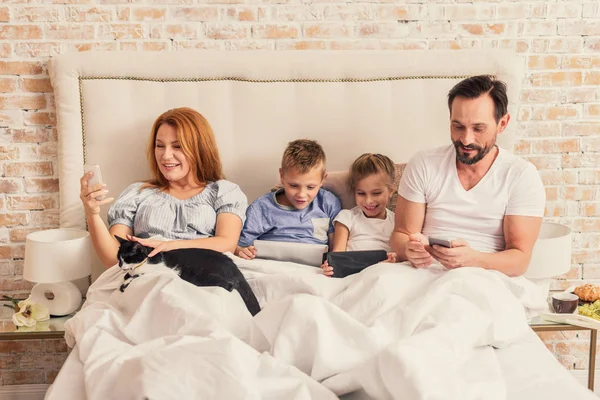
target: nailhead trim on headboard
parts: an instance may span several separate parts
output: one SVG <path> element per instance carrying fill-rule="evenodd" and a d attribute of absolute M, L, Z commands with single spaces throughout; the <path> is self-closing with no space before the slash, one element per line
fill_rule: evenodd
<path fill-rule="evenodd" d="M 83 162 L 86 163 L 87 158 L 84 119 L 83 96 L 82 80 L 126 80 L 137 81 L 160 82 L 198 82 L 221 81 L 229 81 L 255 83 L 352 83 L 374 82 L 385 81 L 418 80 L 441 79 L 466 79 L 471 75 L 436 75 L 428 76 L 424 75 L 422 76 L 410 76 L 367 78 L 312 79 L 253 79 L 237 77 L 217 77 L 195 78 L 157 78 L 143 77 L 121 76 L 78 76 L 80 103 L 82 140 L 83 150 Z"/>

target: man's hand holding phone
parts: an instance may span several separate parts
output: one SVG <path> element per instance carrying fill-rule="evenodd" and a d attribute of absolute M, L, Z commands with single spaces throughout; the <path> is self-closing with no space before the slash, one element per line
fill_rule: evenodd
<path fill-rule="evenodd" d="M 429 242 L 427 237 L 420 233 L 414 233 L 409 235 L 409 240 L 406 244 L 405 253 L 407 259 L 414 267 L 419 268 L 424 268 L 428 266 L 432 263 L 433 259 L 431 255 L 428 250 L 429 246 Z"/>
<path fill-rule="evenodd" d="M 452 241 L 448 239 L 438 238 L 434 236 L 429 236 L 428 240 L 429 244 L 429 246 L 435 246 L 433 245 L 441 246 L 447 248 L 452 248 Z"/>
<path fill-rule="evenodd" d="M 470 247 L 468 243 L 463 239 L 456 239 L 450 240 L 432 237 L 429 237 L 429 252 L 440 264 L 449 269 L 453 269 L 468 266 L 473 266 L 477 264 L 475 259 L 478 252 Z"/>

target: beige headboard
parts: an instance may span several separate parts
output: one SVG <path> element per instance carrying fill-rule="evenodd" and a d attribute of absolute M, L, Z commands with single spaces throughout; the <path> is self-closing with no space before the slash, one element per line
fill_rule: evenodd
<path fill-rule="evenodd" d="M 49 68 L 56 101 L 59 137 L 60 225 L 66 227 L 85 227 L 83 209 L 79 199 L 79 179 L 83 172 L 84 161 L 101 165 L 103 177 L 113 195 L 118 195 L 129 183 L 147 178 L 146 146 L 149 130 L 154 119 L 166 109 L 183 106 L 195 108 L 207 117 L 215 132 L 227 178 L 240 185 L 251 201 L 276 183 L 281 154 L 288 141 L 301 137 L 319 140 L 327 153 L 329 171 L 346 169 L 354 158 L 365 152 L 382 152 L 398 162 L 406 162 L 417 150 L 450 143 L 446 92 L 463 77 L 479 74 L 492 74 L 508 83 L 511 113 L 515 113 L 524 65 L 523 59 L 514 54 L 501 51 L 356 51 L 346 52 L 300 51 L 260 51 L 238 52 L 194 51 L 190 52 L 94 52 L 65 54 L 52 59 Z M 512 151 L 514 122 L 499 139 L 500 146 Z"/>

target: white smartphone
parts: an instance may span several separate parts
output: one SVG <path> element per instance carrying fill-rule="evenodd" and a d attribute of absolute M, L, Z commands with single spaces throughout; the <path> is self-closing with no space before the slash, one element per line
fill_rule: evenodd
<path fill-rule="evenodd" d="M 93 173 L 92 177 L 88 180 L 88 185 L 89 187 L 94 186 L 99 184 L 103 184 L 102 174 L 101 173 L 100 166 L 95 164 L 86 164 L 84 167 L 84 171 L 85 173 L 92 172 L 94 172 Z M 105 196 L 101 195 L 97 197 L 96 196 L 96 200 L 104 200 Z"/>
<path fill-rule="evenodd" d="M 429 239 L 429 244 L 430 246 L 437 245 L 448 248 L 452 248 L 452 241 L 447 239 L 438 238 L 430 236 Z"/>

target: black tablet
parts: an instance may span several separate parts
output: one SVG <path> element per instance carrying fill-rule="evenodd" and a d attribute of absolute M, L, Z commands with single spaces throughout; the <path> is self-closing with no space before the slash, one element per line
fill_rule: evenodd
<path fill-rule="evenodd" d="M 365 251 L 356 251 L 334 252 L 327 253 L 327 260 L 329 265 L 333 267 L 334 271 L 333 277 L 344 277 L 361 271 L 369 266 L 376 264 L 387 259 L 387 252 L 384 250 L 369 250 Z"/>

